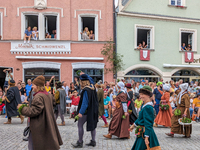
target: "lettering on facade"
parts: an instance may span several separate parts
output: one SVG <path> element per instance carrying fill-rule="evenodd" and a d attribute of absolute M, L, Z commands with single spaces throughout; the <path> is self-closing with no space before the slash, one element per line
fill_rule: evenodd
<path fill-rule="evenodd" d="M 65 45 L 38 45 L 40 44 L 36 45 L 30 44 L 29 45 L 19 44 L 16 46 L 15 45 L 15 49 L 21 49 L 21 48 L 25 49 L 23 48 L 28 49 L 66 49 Z"/>
<path fill-rule="evenodd" d="M 198 59 L 194 59 L 193 63 L 200 63 L 200 58 Z"/>

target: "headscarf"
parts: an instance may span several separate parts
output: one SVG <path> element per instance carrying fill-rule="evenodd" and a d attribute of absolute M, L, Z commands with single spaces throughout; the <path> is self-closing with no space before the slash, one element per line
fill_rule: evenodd
<path fill-rule="evenodd" d="M 121 81 L 116 84 L 121 88 L 119 89 L 125 93 L 125 87 L 124 89 L 125 86 L 123 82 Z"/>
<path fill-rule="evenodd" d="M 170 91 L 170 89 L 169 85 L 163 85 L 163 90 L 168 91 Z"/>
<path fill-rule="evenodd" d="M 188 92 L 186 91 L 188 88 L 188 83 L 182 83 L 184 84 L 180 84 L 179 86 L 181 90 L 181 92 L 179 94 L 179 105 L 181 102 L 181 97 Z"/>

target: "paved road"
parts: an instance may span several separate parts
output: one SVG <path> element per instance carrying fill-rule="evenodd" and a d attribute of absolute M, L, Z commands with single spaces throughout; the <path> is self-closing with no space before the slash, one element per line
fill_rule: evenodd
<path fill-rule="evenodd" d="M 177 135 L 173 138 L 168 137 L 163 134 L 170 131 L 170 129 L 159 126 L 161 127 L 155 128 L 155 129 L 158 139 L 162 148 L 162 150 L 196 150 L 200 149 L 200 123 L 198 123 L 194 122 L 193 126 L 193 130 L 192 137 L 189 139 L 182 138 L 182 136 L 181 135 Z M 9 125 L 5 125 L 2 123 L 8 120 L 4 118 L 1 115 L 0 120 L 0 150 L 27 150 L 27 142 L 22 141 L 23 135 L 22 137 L 23 130 L 26 126 L 26 118 L 24 123 L 20 125 L 20 119 L 18 118 L 11 119 L 13 124 Z M 103 125 L 103 121 L 101 119 L 98 125 L 96 139 L 97 144 L 96 148 L 91 148 L 84 145 L 84 146 L 81 150 L 95 149 L 96 150 L 130 150 L 135 140 L 134 132 L 131 133 L 131 139 L 119 139 L 115 137 L 114 136 L 112 140 L 105 139 L 102 134 L 107 134 L 107 129 L 100 127 Z M 78 138 L 77 129 L 77 124 L 71 119 L 66 119 L 69 117 L 65 117 L 66 121 L 66 126 L 62 127 L 58 127 L 61 134 L 64 144 L 65 145 L 61 146 L 61 150 L 69 150 L 74 149 L 70 146 L 72 142 L 76 142 Z M 91 137 L 89 132 L 85 132 L 84 139 L 84 144 L 89 142 Z M 56 122 L 60 123 L 60 119 Z"/>

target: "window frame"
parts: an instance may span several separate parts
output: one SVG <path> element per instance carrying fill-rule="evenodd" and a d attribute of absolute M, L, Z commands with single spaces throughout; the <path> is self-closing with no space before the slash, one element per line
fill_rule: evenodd
<path fill-rule="evenodd" d="M 155 32 L 155 27 L 151 25 L 145 25 L 135 24 L 135 42 L 134 40 L 135 44 L 135 48 L 136 50 L 138 46 L 137 43 L 137 35 L 138 29 L 148 30 L 152 31 L 150 33 L 150 48 L 144 48 L 147 49 L 154 50 L 154 43 L 155 45 L 154 41 L 155 37 L 155 33 L 154 30 Z"/>
<path fill-rule="evenodd" d="M 192 51 L 190 52 L 197 52 L 197 29 L 192 29 L 180 28 L 179 31 L 179 51 L 184 52 L 186 51 L 182 51 L 181 48 L 182 42 L 181 44 L 182 40 L 182 33 L 191 33 L 192 35 Z"/>
<path fill-rule="evenodd" d="M 0 21 L 0 25 L 1 23 L 0 28 L 0 29 L 1 33 L 0 31 L 1 35 L 0 33 L 1 39 L 0 40 L 3 40 L 3 14 L 4 13 L 0 12 L 0 18 L 1 16 Z"/>
<path fill-rule="evenodd" d="M 43 13 L 35 12 L 22 12 L 21 15 L 21 38 L 23 41 L 24 37 L 24 33 L 26 29 L 25 28 L 25 19 L 26 15 L 33 15 L 38 16 L 38 25 L 39 39 L 37 40 L 43 40 L 48 41 L 45 37 L 45 28 L 44 30 L 45 24 L 45 16 L 49 15 L 50 16 L 56 16 L 57 18 L 57 22 L 56 26 L 57 30 L 56 28 L 57 39 L 51 39 L 54 40 L 60 40 L 60 14 L 56 12 L 41 12 Z"/>
<path fill-rule="evenodd" d="M 78 17 L 78 41 L 98 41 L 98 14 L 92 14 L 88 13 L 86 14 L 79 14 Z M 95 24 L 94 29 L 95 27 L 95 39 L 93 40 L 85 40 L 81 39 L 81 34 L 79 33 L 83 32 L 81 30 L 82 23 L 81 22 L 81 18 L 84 17 L 94 17 L 95 19 Z"/>

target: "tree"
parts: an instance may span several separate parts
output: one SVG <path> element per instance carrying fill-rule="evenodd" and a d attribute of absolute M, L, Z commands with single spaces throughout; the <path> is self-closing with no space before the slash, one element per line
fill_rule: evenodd
<path fill-rule="evenodd" d="M 108 42 L 107 40 L 107 44 L 106 42 L 101 50 L 101 54 L 105 56 L 106 57 L 106 61 L 110 63 L 110 67 L 108 67 L 105 65 L 104 71 L 106 72 L 104 73 L 113 72 L 113 74 L 115 74 L 119 71 L 122 70 L 124 65 L 123 62 L 122 57 L 123 59 L 123 55 L 121 55 L 117 53 L 116 54 L 115 48 L 115 44 L 112 40 L 111 38 Z"/>

